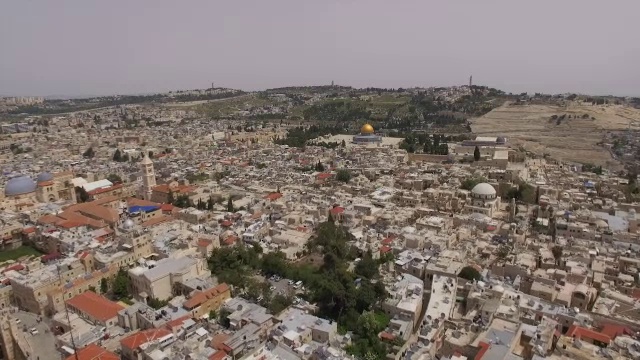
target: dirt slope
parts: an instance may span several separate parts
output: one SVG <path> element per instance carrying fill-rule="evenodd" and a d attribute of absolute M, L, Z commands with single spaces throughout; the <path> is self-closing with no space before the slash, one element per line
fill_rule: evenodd
<path fill-rule="evenodd" d="M 608 131 L 618 131 L 625 130 L 631 125 L 632 129 L 640 129 L 640 110 L 628 107 L 615 105 L 596 105 L 573 103 L 566 106 L 544 105 L 514 105 L 507 103 L 483 116 L 472 120 L 472 130 L 475 134 L 488 136 L 493 135 L 507 137 L 513 146 L 522 146 L 528 150 L 541 155 L 546 153 L 559 160 L 598 164 L 616 169 L 621 165 L 611 157 L 609 150 L 597 144 L 602 140 L 604 134 Z M 565 115 L 571 115 L 571 119 L 566 118 L 559 123 L 550 117 L 554 115 L 558 116 Z"/>

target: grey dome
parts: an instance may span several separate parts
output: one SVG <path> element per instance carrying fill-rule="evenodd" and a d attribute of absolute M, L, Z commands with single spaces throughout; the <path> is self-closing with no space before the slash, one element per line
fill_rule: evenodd
<path fill-rule="evenodd" d="M 30 177 L 26 176 L 18 176 L 20 177 L 13 178 L 8 181 L 5 186 L 5 196 L 15 196 L 35 192 L 36 188 L 36 184 Z"/>
<path fill-rule="evenodd" d="M 475 195 L 490 196 L 495 196 L 496 192 L 494 188 L 490 184 L 486 183 L 479 183 L 472 189 L 472 193 Z"/>
<path fill-rule="evenodd" d="M 42 172 L 44 173 L 39 174 L 36 180 L 37 183 L 39 183 L 53 180 L 53 176 L 52 174 L 47 172 Z"/>

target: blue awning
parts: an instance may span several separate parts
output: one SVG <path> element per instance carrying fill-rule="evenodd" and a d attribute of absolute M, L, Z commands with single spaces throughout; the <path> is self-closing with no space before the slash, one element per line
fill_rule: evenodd
<path fill-rule="evenodd" d="M 131 213 L 146 212 L 144 213 L 155 211 L 159 209 L 161 207 L 153 205 L 148 205 L 150 206 L 132 206 L 129 208 L 129 212 Z"/>

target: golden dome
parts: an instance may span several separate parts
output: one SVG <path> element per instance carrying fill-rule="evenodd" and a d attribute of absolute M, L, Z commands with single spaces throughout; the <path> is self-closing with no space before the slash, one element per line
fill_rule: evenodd
<path fill-rule="evenodd" d="M 370 124 L 366 124 L 362 126 L 361 130 L 361 134 L 372 134 L 374 133 L 374 129 Z"/>

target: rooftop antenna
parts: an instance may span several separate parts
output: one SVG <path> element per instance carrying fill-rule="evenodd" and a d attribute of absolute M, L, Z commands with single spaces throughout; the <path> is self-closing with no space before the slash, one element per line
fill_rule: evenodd
<path fill-rule="evenodd" d="M 65 294 L 66 288 L 63 283 L 60 271 L 60 264 L 56 264 L 57 273 L 61 284 L 63 284 L 62 287 L 62 298 L 66 316 L 69 326 L 70 330 L 69 330 L 71 341 L 72 347 L 74 351 L 74 354 L 75 360 L 79 360 L 78 354 L 78 350 L 76 345 L 73 333 L 73 327 L 70 321 L 70 318 L 67 303 L 65 300 Z"/>

